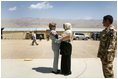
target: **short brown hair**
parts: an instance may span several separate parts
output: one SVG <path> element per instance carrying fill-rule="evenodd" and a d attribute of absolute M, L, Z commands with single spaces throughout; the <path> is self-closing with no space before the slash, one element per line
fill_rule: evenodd
<path fill-rule="evenodd" d="M 49 22 L 49 27 L 51 30 L 52 27 L 56 27 L 56 23 L 52 23 L 54 22 L 50 23 Z"/>

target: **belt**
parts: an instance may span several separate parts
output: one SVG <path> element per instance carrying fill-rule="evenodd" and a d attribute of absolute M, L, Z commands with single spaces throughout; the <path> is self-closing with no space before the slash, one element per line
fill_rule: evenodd
<path fill-rule="evenodd" d="M 68 42 L 69 44 L 70 40 L 64 40 L 64 42 Z"/>

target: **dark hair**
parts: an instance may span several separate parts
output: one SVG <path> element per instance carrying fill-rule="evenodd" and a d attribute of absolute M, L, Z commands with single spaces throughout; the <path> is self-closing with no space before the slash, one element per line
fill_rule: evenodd
<path fill-rule="evenodd" d="M 103 17 L 103 20 L 106 20 L 104 21 L 109 20 L 110 24 L 114 23 L 113 22 L 113 17 L 111 15 L 107 15 Z"/>
<path fill-rule="evenodd" d="M 34 31 L 34 33 L 37 33 L 37 31 Z"/>

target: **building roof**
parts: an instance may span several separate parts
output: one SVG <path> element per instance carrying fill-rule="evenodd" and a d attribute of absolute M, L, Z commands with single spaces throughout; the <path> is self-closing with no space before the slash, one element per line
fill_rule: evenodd
<path fill-rule="evenodd" d="M 4 28 L 3 32 L 4 31 L 45 31 L 50 29 L 48 28 Z M 98 32 L 103 30 L 105 28 L 72 28 L 72 31 L 76 31 L 85 32 Z M 64 31 L 64 29 L 62 28 L 56 28 L 56 31 Z"/>
<path fill-rule="evenodd" d="M 44 31 L 48 29 L 49 28 L 4 28 L 3 32 L 4 31 Z"/>

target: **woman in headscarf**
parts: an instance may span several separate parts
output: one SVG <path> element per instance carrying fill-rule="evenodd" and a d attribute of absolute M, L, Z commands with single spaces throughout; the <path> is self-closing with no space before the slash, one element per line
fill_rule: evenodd
<path fill-rule="evenodd" d="M 61 40 L 60 49 L 60 54 L 62 55 L 61 60 L 61 74 L 66 75 L 70 75 L 71 73 L 71 59 L 72 47 L 71 42 L 70 44 L 72 37 L 72 29 L 71 31 L 72 25 L 70 23 L 67 23 L 63 24 L 63 27 L 65 31 L 64 32 L 59 40 Z"/>

